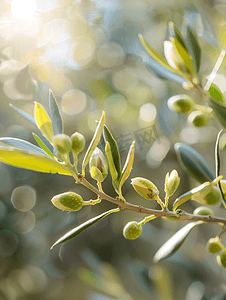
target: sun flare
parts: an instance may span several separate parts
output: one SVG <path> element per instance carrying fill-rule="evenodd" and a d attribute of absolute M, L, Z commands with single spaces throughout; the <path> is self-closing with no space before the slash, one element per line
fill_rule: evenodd
<path fill-rule="evenodd" d="M 30 20 L 33 16 L 36 10 L 36 0 L 12 0 L 11 5 L 11 9 L 12 13 L 17 19 L 26 20 Z"/>

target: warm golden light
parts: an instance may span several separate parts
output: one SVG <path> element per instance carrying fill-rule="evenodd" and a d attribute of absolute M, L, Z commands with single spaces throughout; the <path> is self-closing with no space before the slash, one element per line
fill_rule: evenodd
<path fill-rule="evenodd" d="M 36 0 L 12 0 L 11 7 L 12 14 L 18 19 L 26 20 L 30 20 L 34 14 L 36 10 Z"/>

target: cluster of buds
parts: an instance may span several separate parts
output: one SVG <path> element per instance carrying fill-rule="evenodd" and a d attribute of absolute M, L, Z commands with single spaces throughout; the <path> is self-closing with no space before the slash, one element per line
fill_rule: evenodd
<path fill-rule="evenodd" d="M 222 243 L 221 242 L 221 238 L 217 236 L 218 237 L 212 238 L 210 238 L 206 245 L 207 251 L 213 254 L 219 253 L 216 258 L 217 259 L 217 263 L 221 266 L 225 268 L 226 268 L 226 249 Z"/>
<path fill-rule="evenodd" d="M 56 157 L 60 160 L 64 160 L 63 156 L 68 155 L 72 150 L 72 152 L 74 156 L 75 166 L 77 163 L 77 155 L 84 150 L 86 144 L 85 139 L 83 135 L 77 132 L 76 132 L 70 137 L 65 134 L 58 134 L 54 136 L 53 135 L 52 142 L 54 146 L 54 153 Z"/>
<path fill-rule="evenodd" d="M 193 99 L 189 96 L 185 94 L 181 94 L 170 97 L 167 102 L 169 109 L 178 113 L 187 114 L 189 113 L 188 119 L 188 124 L 191 126 L 198 127 L 202 127 L 207 125 L 209 121 L 210 117 L 212 117 L 212 109 L 204 106 L 199 105 L 195 105 L 195 103 Z"/>

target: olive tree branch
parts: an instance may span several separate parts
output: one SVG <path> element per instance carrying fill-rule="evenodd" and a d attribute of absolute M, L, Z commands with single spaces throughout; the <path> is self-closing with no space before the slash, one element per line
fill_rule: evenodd
<path fill-rule="evenodd" d="M 174 212 L 167 209 L 158 210 L 146 208 L 142 206 L 132 204 L 128 202 L 124 202 L 118 197 L 114 198 L 110 196 L 99 190 L 91 184 L 80 174 L 78 176 L 79 180 L 77 183 L 85 186 L 92 191 L 98 195 L 99 197 L 117 205 L 121 209 L 119 210 L 123 210 L 125 209 L 134 211 L 138 213 L 148 214 L 149 215 L 153 215 L 153 214 L 157 217 L 176 217 Z M 226 225 L 226 219 L 224 219 L 216 217 L 203 215 L 194 215 L 183 211 L 176 215 L 177 217 L 178 215 L 178 221 L 182 221 L 189 220 L 200 221 L 198 220 L 208 223 L 221 223 L 225 225 Z"/>

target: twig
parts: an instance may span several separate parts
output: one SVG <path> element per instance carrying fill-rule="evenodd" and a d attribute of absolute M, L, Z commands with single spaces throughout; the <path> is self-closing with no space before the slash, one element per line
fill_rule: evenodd
<path fill-rule="evenodd" d="M 118 197 L 114 198 L 100 191 L 91 184 L 80 174 L 78 175 L 79 179 L 79 183 L 85 186 L 92 191 L 98 195 L 99 197 L 117 205 L 120 209 L 121 210 L 125 210 L 125 209 L 134 211 L 138 213 L 146 214 L 150 215 L 154 215 L 157 217 L 175 217 L 175 215 L 173 211 L 166 210 L 156 210 L 147 208 L 129 203 L 130 202 L 124 202 Z M 221 223 L 225 225 L 226 225 L 226 219 L 211 216 L 197 215 L 190 214 L 186 212 L 183 211 L 183 212 L 179 214 L 178 221 L 192 220 L 197 221 L 199 220 L 208 223 Z"/>

